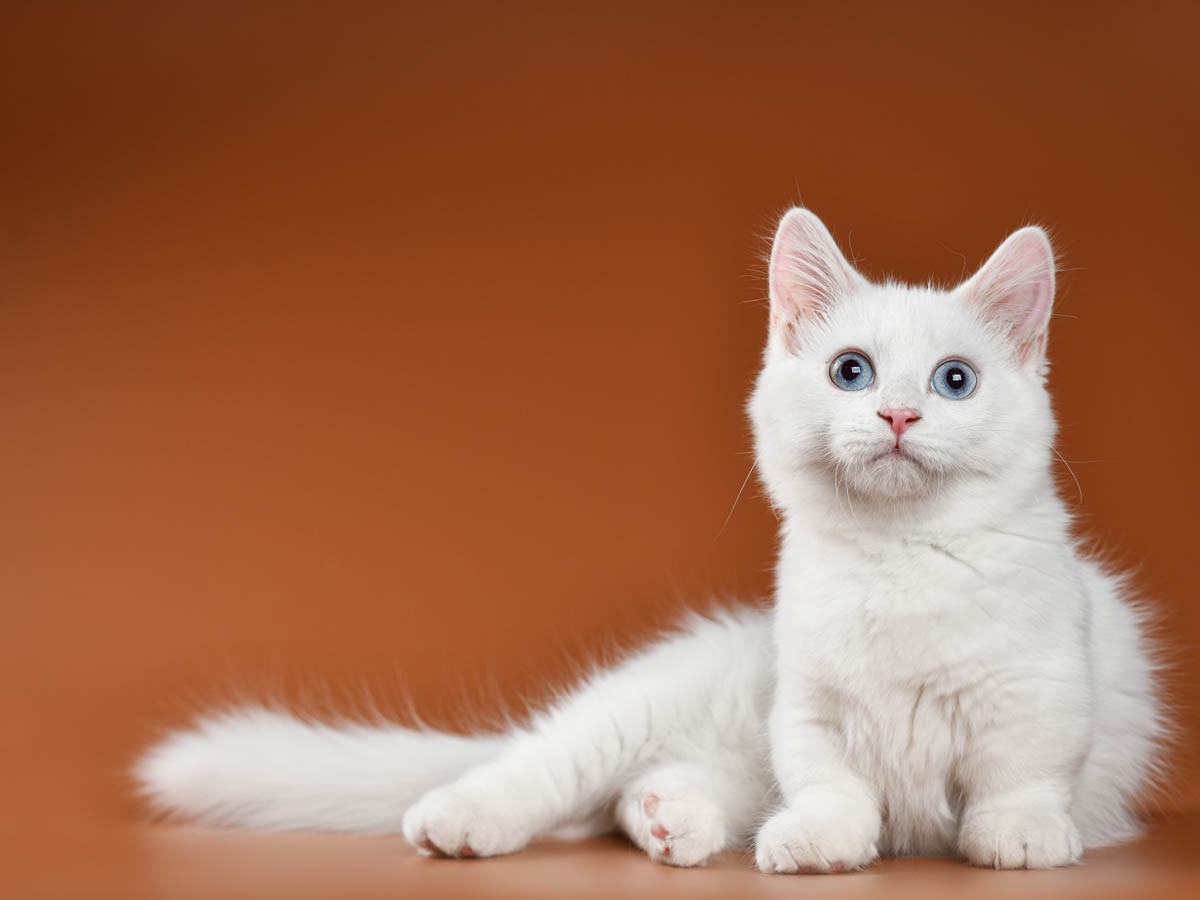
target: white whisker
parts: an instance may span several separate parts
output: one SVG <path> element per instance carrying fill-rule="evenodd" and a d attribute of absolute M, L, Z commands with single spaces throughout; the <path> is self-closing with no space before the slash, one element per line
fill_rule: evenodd
<path fill-rule="evenodd" d="M 758 459 L 756 455 L 736 495 L 729 511 L 718 533 L 714 538 L 714 542 L 719 539 L 724 532 L 730 521 L 738 503 L 744 491 L 758 464 Z"/>
<path fill-rule="evenodd" d="M 1083 493 L 1081 484 L 1070 464 L 1061 454 L 1057 449 L 1051 446 L 1052 451 L 1067 469 L 1073 480 L 1077 489 L 1078 497 L 1077 504 L 1082 504 L 1083 500 Z"/>

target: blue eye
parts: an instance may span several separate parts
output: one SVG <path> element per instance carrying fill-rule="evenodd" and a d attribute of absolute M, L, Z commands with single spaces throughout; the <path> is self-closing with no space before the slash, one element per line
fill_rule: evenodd
<path fill-rule="evenodd" d="M 977 376 L 972 367 L 962 360 L 953 359 L 941 363 L 933 372 L 931 386 L 940 395 L 949 399 L 959 400 L 969 397 L 975 389 L 977 382 Z"/>
<path fill-rule="evenodd" d="M 829 372 L 831 381 L 842 390 L 851 391 L 861 390 L 869 386 L 874 380 L 873 366 L 865 354 L 855 351 L 848 351 L 841 354 L 832 362 Z"/>

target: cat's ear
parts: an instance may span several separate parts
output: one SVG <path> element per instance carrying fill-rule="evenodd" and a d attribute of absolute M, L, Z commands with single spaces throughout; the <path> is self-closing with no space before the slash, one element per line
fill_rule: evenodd
<path fill-rule="evenodd" d="M 828 230 L 818 217 L 806 209 L 792 208 L 782 219 L 775 235 L 770 261 L 769 282 L 772 333 L 780 332 L 790 346 L 794 341 L 795 333 L 808 320 L 817 319 L 832 305 L 865 285 L 865 280 L 845 258 Z"/>
<path fill-rule="evenodd" d="M 1021 363 L 1039 363 L 1044 358 L 1048 328 L 1055 289 L 1055 260 L 1053 248 L 1045 231 L 1034 225 L 1016 231 L 1006 239 L 976 274 L 960 287 L 959 291 L 966 301 L 980 310 L 987 321 L 998 328 L 1012 344 Z"/>

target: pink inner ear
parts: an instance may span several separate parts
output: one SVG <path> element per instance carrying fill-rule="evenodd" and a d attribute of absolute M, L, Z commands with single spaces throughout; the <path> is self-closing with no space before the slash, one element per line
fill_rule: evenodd
<path fill-rule="evenodd" d="M 1046 233 L 1038 227 L 1027 227 L 1016 232 L 1008 238 L 976 274 L 964 286 L 969 302 L 980 308 L 987 319 L 999 327 L 1015 344 L 1022 361 L 1041 357 L 1044 352 L 1055 287 L 1055 266 L 1053 250 Z"/>
<path fill-rule="evenodd" d="M 861 278 L 844 256 L 820 219 L 806 209 L 795 208 L 785 215 L 778 228 L 773 245 L 770 266 L 771 327 L 797 323 L 804 318 L 819 314 L 822 309 L 853 290 Z"/>

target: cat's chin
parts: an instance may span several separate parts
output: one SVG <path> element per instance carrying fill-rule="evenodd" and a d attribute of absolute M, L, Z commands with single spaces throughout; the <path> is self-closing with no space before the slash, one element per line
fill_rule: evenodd
<path fill-rule="evenodd" d="M 910 453 L 889 449 L 859 464 L 848 468 L 846 477 L 855 491 L 865 496 L 883 499 L 898 499 L 925 494 L 937 484 L 937 478 L 920 460 Z"/>

